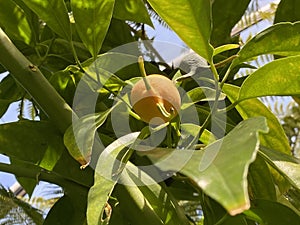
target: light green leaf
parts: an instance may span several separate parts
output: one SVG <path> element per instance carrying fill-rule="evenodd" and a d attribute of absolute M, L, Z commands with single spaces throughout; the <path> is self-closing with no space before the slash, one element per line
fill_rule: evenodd
<path fill-rule="evenodd" d="M 90 190 L 88 196 L 88 200 L 87 219 L 89 225 L 98 225 L 99 221 L 103 222 L 102 217 L 104 211 L 105 205 L 117 181 L 117 177 L 112 177 L 114 170 L 114 165 L 118 154 L 124 149 L 130 145 L 135 141 L 139 134 L 140 133 L 131 133 L 120 138 L 115 141 L 104 149 L 100 155 L 95 170 L 94 180 L 94 184 Z M 119 170 L 115 172 L 120 172 Z"/>
<path fill-rule="evenodd" d="M 210 16 L 211 8 L 211 2 L 207 0 L 178 0 L 168 1 L 152 0 L 148 0 L 148 1 L 152 7 L 162 18 L 177 34 L 188 46 L 201 56 L 205 58 L 207 61 L 211 62 L 213 53 L 213 48 L 209 43 L 211 28 L 211 14 Z"/>
<path fill-rule="evenodd" d="M 178 150 L 162 149 L 157 149 L 153 151 L 149 151 L 147 155 L 160 169 L 168 171 L 178 171 L 193 179 L 205 193 L 221 204 L 232 216 L 242 212 L 250 207 L 250 202 L 247 190 L 247 179 L 248 167 L 255 159 L 259 144 L 258 135 L 259 131 L 264 132 L 268 131 L 265 118 L 261 117 L 257 117 L 243 121 L 232 130 L 227 136 L 211 144 L 201 151 Z M 186 161 L 183 166 L 184 159 Z"/>
<path fill-rule="evenodd" d="M 76 0 L 71 0 L 71 7 L 72 9 L 77 31 L 82 41 L 85 45 L 93 57 L 95 58 L 98 54 L 101 48 L 102 44 L 104 40 L 109 27 L 113 12 L 115 0 L 100 0 L 96 1 Z"/>
<path fill-rule="evenodd" d="M 76 160 L 83 166 L 89 164 L 95 139 L 96 130 L 104 123 L 111 111 L 119 104 L 115 104 L 115 105 L 103 112 L 93 114 L 89 114 L 73 122 L 73 123 L 66 131 L 64 135 L 64 143 L 68 150 L 71 156 Z"/>
<path fill-rule="evenodd" d="M 56 164 L 61 155 L 65 148 L 64 147 L 62 139 L 59 132 L 48 122 L 21 120 L 21 121 L 5 124 L 0 125 L 0 152 L 5 154 L 11 157 L 33 163 L 47 170 L 52 170 Z"/>
<path fill-rule="evenodd" d="M 71 40 L 71 29 L 70 22 L 67 9 L 64 0 L 23 0 L 24 3 L 33 11 L 56 33 L 65 39 L 69 41 Z"/>
<path fill-rule="evenodd" d="M 113 17 L 122 20 L 127 20 L 136 22 L 140 23 L 144 23 L 149 25 L 153 27 L 153 25 L 146 7 L 145 8 L 145 4 L 143 0 L 115 0 L 115 4 L 114 8 Z"/>
<path fill-rule="evenodd" d="M 27 44 L 29 45 L 31 42 L 32 35 L 30 27 L 26 17 L 24 11 L 13 2 L 10 0 L 0 0 L 0 25 L 7 34 L 8 36 L 14 40 L 22 41 Z"/>
<path fill-rule="evenodd" d="M 269 134 L 261 134 L 260 137 L 261 144 L 275 150 L 286 153 L 286 154 L 290 154 L 290 146 L 288 140 L 284 131 L 277 118 L 262 102 L 257 99 L 249 99 L 239 103 L 236 107 L 237 111 L 239 112 L 243 119 L 247 119 L 252 117 L 263 116 L 267 119 L 267 123 L 269 128 Z M 236 86 L 225 84 L 222 90 L 227 96 L 232 103 L 236 101 L 238 97 L 238 95 L 240 88 Z"/>
<path fill-rule="evenodd" d="M 246 99 L 264 96 L 270 96 L 274 95 L 279 96 L 292 95 L 296 95 L 300 94 L 300 56 L 292 56 L 290 57 L 284 58 L 273 61 L 260 68 L 250 75 L 246 79 L 242 85 L 240 91 L 238 100 L 240 101 Z"/>
<path fill-rule="evenodd" d="M 227 45 L 223 45 L 218 47 L 214 49 L 214 56 L 224 52 L 227 51 L 239 48 L 241 46 L 237 44 L 225 44 Z"/>
<path fill-rule="evenodd" d="M 240 56 L 233 61 L 233 65 L 239 64 L 243 62 L 249 61 L 260 55 L 267 54 L 275 54 L 285 56 L 295 55 L 299 55 L 300 51 L 300 42 L 299 38 L 300 32 L 300 22 L 296 23 L 282 23 L 276 24 L 266 29 L 254 37 L 241 49 L 238 55 Z"/>

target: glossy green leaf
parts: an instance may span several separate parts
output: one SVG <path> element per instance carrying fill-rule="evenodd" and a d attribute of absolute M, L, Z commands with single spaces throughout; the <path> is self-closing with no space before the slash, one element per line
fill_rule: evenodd
<path fill-rule="evenodd" d="M 227 51 L 239 48 L 241 46 L 237 44 L 225 44 L 227 45 L 223 45 L 218 47 L 214 49 L 214 56 L 224 52 Z"/>
<path fill-rule="evenodd" d="M 267 54 L 275 54 L 284 56 L 297 55 L 300 53 L 300 42 L 299 38 L 300 32 L 300 22 L 296 23 L 282 23 L 276 24 L 266 29 L 252 38 L 250 41 L 245 44 L 238 54 L 240 56 L 233 61 L 233 65 L 236 65 L 246 61 L 249 61 L 260 55 Z"/>
<path fill-rule="evenodd" d="M 286 154 L 290 154 L 290 148 L 288 140 L 284 131 L 277 118 L 262 102 L 257 99 L 250 99 L 240 102 L 236 107 L 237 111 L 239 112 L 243 119 L 247 119 L 252 117 L 263 116 L 267 119 L 267 123 L 269 128 L 268 134 L 261 134 L 260 137 L 261 144 L 275 150 L 286 153 Z M 236 86 L 225 84 L 222 90 L 233 104 L 238 98 L 238 95 L 240 88 Z"/>
<path fill-rule="evenodd" d="M 47 170 L 52 170 L 56 164 L 61 155 L 64 150 L 64 147 L 60 133 L 48 122 L 35 121 L 21 120 L 21 121 L 5 124 L 0 125 L 0 152 L 12 157 L 29 162 L 34 163 Z"/>
<path fill-rule="evenodd" d="M 250 210 L 245 212 L 244 214 L 251 219 L 255 221 L 259 222 L 259 224 L 281 225 L 286 224 L 299 224 L 300 218 L 294 211 L 286 206 L 276 202 L 265 200 L 254 200 L 252 206 Z"/>
<path fill-rule="evenodd" d="M 248 167 L 255 159 L 259 144 L 258 135 L 259 131 L 264 132 L 268 131 L 266 120 L 262 117 L 256 117 L 244 121 L 239 124 L 225 137 L 209 145 L 201 151 L 178 150 L 162 149 L 158 149 L 151 152 L 149 151 L 147 155 L 160 169 L 168 171 L 179 171 L 194 180 L 201 189 L 208 195 L 214 199 L 226 209 L 232 216 L 242 212 L 250 207 L 250 202 L 247 189 L 247 179 Z"/>
<path fill-rule="evenodd" d="M 100 155 L 95 169 L 95 173 L 94 184 L 90 190 L 88 196 L 88 200 L 87 219 L 89 225 L 97 225 L 101 220 L 103 223 L 102 218 L 104 211 L 105 205 L 117 181 L 118 176 L 112 177 L 114 174 L 114 165 L 118 154 L 124 149 L 130 145 L 135 141 L 139 134 L 140 133 L 133 133 L 122 137 L 118 139 L 104 149 Z M 121 172 L 120 170 L 116 172 Z"/>
<path fill-rule="evenodd" d="M 108 116 L 117 104 L 114 106 L 103 112 L 93 114 L 89 114 L 73 122 L 73 123 L 66 131 L 64 135 L 64 143 L 68 150 L 71 156 L 76 160 L 83 166 L 89 164 L 92 152 L 95 139 L 96 130 L 104 123 Z"/>
<path fill-rule="evenodd" d="M 274 23 L 283 22 L 293 22 L 300 21 L 300 16 L 298 12 L 299 12 L 300 8 L 300 2 L 297 0 L 281 0 L 276 10 L 274 21 Z"/>
<path fill-rule="evenodd" d="M 114 8 L 113 17 L 122 20 L 126 20 L 133 21 L 139 23 L 144 23 L 149 25 L 153 27 L 152 21 L 151 20 L 147 9 L 143 0 L 115 0 L 115 4 Z"/>
<path fill-rule="evenodd" d="M 215 46 L 219 46 L 224 44 L 231 43 L 231 33 L 232 29 L 241 18 L 245 12 L 251 0 L 242 0 L 244 1 L 236 0 L 214 0 L 212 6 L 212 15 L 213 27 L 211 37 L 211 43 Z"/>
<path fill-rule="evenodd" d="M 64 0 L 23 0 L 24 3 L 42 19 L 52 30 L 60 36 L 69 41 L 71 40 L 71 29 L 70 22 L 67 9 Z"/>
<path fill-rule="evenodd" d="M 210 62 L 213 54 L 213 48 L 209 43 L 211 28 L 211 21 L 210 17 L 211 7 L 211 2 L 207 0 L 180 0 L 168 1 L 152 0 L 148 0 L 148 1 L 152 7 L 162 18 L 177 34 L 188 46 L 205 59 Z"/>
<path fill-rule="evenodd" d="M 9 0 L 0 0 L 0 27 L 14 40 L 22 41 L 27 44 L 29 45 L 31 42 L 32 31 L 31 30 L 23 9 L 17 6 L 13 1 Z"/>
<path fill-rule="evenodd" d="M 264 154 L 263 155 L 267 157 L 269 163 L 273 166 L 275 166 L 275 169 L 279 170 L 282 175 L 289 180 L 290 183 L 300 190 L 300 160 L 292 156 L 266 148 L 262 147 L 261 147 L 260 151 Z"/>
<path fill-rule="evenodd" d="M 93 57 L 95 58 L 98 54 L 104 40 L 109 27 L 113 12 L 115 0 L 100 0 L 96 1 L 76 0 L 71 0 L 71 7 L 72 9 L 77 31 L 82 41 L 85 45 Z"/>
<path fill-rule="evenodd" d="M 260 68 L 246 78 L 241 87 L 239 94 L 239 101 L 251 98 L 276 95 L 277 96 L 296 95 L 300 94 L 300 56 L 293 56 L 285 58 L 279 59 L 269 63 Z"/>

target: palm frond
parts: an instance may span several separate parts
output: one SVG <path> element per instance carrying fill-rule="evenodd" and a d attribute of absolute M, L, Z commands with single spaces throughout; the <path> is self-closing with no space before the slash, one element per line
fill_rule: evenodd
<path fill-rule="evenodd" d="M 43 224 L 44 218 L 43 220 L 43 215 L 41 211 L 33 207 L 29 204 L 21 200 L 14 196 L 14 195 L 11 191 L 7 190 L 1 185 L 0 186 L 0 225 L 8 225 L 17 224 L 21 225 L 23 224 L 30 225 L 28 224 L 37 225 Z"/>

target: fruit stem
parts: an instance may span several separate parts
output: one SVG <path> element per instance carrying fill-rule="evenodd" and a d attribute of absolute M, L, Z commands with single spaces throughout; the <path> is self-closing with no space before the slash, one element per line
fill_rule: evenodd
<path fill-rule="evenodd" d="M 138 59 L 139 68 L 143 78 L 143 80 L 145 84 L 146 89 L 147 91 L 151 90 L 151 87 L 146 77 L 147 77 L 147 76 L 144 65 L 144 61 L 142 56 L 139 56 Z"/>
<path fill-rule="evenodd" d="M 157 103 L 156 105 L 162 115 L 167 118 L 171 118 L 172 114 L 168 112 L 162 103 Z"/>

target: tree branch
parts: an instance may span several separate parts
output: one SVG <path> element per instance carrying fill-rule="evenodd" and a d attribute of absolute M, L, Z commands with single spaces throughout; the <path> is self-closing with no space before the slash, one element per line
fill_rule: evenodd
<path fill-rule="evenodd" d="M 44 76 L 38 68 L 38 67 L 32 64 L 15 46 L 0 27 L 0 62 L 10 73 L 15 79 L 32 97 L 40 107 L 48 116 L 62 133 L 71 125 L 72 121 L 72 115 L 75 115 L 71 108 L 57 92 Z"/>

